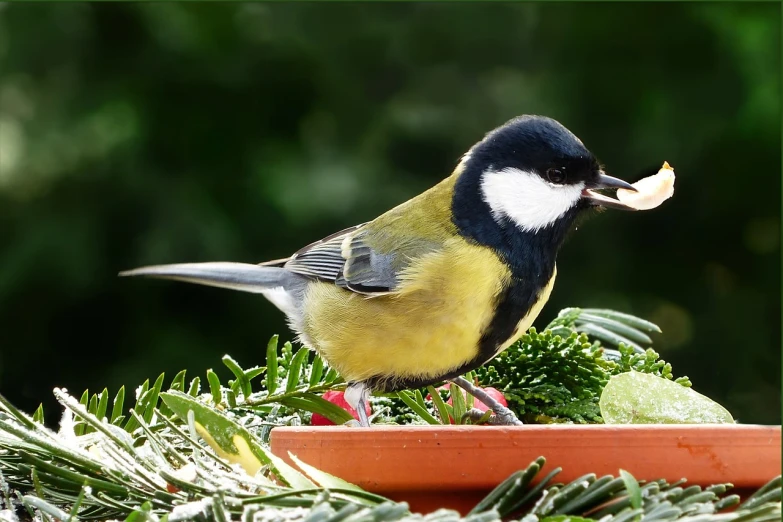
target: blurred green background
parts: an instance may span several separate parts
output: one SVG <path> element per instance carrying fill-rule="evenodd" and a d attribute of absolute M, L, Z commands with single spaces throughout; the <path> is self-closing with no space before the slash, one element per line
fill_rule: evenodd
<path fill-rule="evenodd" d="M 678 174 L 675 197 L 655 211 L 630 214 L 609 211 L 591 220 L 568 240 L 559 259 L 558 285 L 536 325 L 541 328 L 565 306 L 611 307 L 655 320 L 665 331 L 654 344 L 678 374 L 691 376 L 695 389 L 723 403 L 742 422 L 780 423 L 781 12 L 779 3 L 351 4 L 282 4 L 69 3 L 0 4 L 0 392 L 30 412 L 41 401 L 51 405 L 51 387 L 64 386 L 75 392 L 136 385 L 146 378 L 183 369 L 201 375 L 229 352 L 245 367 L 263 363 L 263 348 L 273 332 L 291 338 L 281 314 L 259 296 L 169 282 L 117 279 L 116 272 L 144 264 L 211 260 L 260 261 L 283 256 L 331 232 L 368 219 L 417 194 L 451 172 L 459 156 L 490 129 L 521 113 L 553 116 L 579 135 L 613 174 L 634 182 L 669 160 Z"/>

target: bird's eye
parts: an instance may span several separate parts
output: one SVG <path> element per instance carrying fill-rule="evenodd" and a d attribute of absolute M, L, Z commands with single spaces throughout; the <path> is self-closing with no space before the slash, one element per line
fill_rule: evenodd
<path fill-rule="evenodd" d="M 563 184 L 566 180 L 566 172 L 562 169 L 555 168 L 551 168 L 546 171 L 548 181 L 549 180 L 551 183 L 558 184 Z"/>

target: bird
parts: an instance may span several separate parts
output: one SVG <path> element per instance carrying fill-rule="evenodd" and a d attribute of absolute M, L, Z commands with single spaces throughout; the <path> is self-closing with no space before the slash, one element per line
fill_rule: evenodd
<path fill-rule="evenodd" d="M 419 388 L 442 382 L 454 382 L 495 411 L 497 424 L 521 424 L 514 414 L 461 375 L 490 361 L 527 331 L 551 295 L 557 272 L 556 259 L 565 238 L 588 209 L 599 207 L 636 210 L 597 191 L 603 189 L 636 190 L 631 184 L 609 175 L 580 139 L 559 122 L 546 116 L 520 115 L 487 133 L 461 157 L 450 175 L 429 189 L 368 222 L 347 228 L 301 248 L 290 257 L 261 263 L 217 262 L 185 263 L 149 266 L 121 272 L 120 276 L 141 276 L 169 279 L 261 294 L 282 312 L 301 343 L 319 353 L 346 380 L 345 400 L 358 412 L 361 426 L 371 426 L 365 408 L 371 394 Z"/>

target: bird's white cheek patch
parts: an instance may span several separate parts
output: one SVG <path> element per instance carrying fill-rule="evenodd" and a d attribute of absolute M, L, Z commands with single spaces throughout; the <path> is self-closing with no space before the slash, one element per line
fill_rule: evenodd
<path fill-rule="evenodd" d="M 512 168 L 507 168 L 499 171 L 488 171 L 483 174 L 481 185 L 484 200 L 489 205 L 495 219 L 508 218 L 524 231 L 535 232 L 552 224 L 578 202 L 582 195 L 583 183 L 572 185 L 555 185 L 547 182 L 535 173 Z"/>

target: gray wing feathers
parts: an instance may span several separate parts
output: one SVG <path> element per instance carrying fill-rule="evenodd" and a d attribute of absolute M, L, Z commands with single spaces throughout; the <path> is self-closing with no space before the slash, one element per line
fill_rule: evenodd
<path fill-rule="evenodd" d="M 395 254 L 382 254 L 369 247 L 364 240 L 365 232 L 359 226 L 347 229 L 308 246 L 298 252 L 283 266 L 292 272 L 306 276 L 332 282 L 338 286 L 367 295 L 376 295 L 393 291 L 397 283 L 397 276 L 394 266 Z"/>
<path fill-rule="evenodd" d="M 365 223 L 350 227 L 330 235 L 318 241 L 312 243 L 300 249 L 287 260 L 283 266 L 292 272 L 313 278 L 334 282 L 340 275 L 347 260 L 342 256 L 342 244 L 347 236 L 362 227 Z"/>
<path fill-rule="evenodd" d="M 334 281 L 340 274 L 346 261 L 341 254 L 341 249 L 342 237 L 337 237 L 327 242 L 314 244 L 309 250 L 300 251 L 292 257 L 289 261 L 285 263 L 284 267 L 292 272 L 307 276 L 330 281 Z"/>
<path fill-rule="evenodd" d="M 353 238 L 349 246 L 350 252 L 342 274 L 335 280 L 336 284 L 360 293 L 382 293 L 394 290 L 397 285 L 397 272 L 394 267 L 395 254 L 385 254 L 379 253 L 365 244 L 360 236 Z"/>

